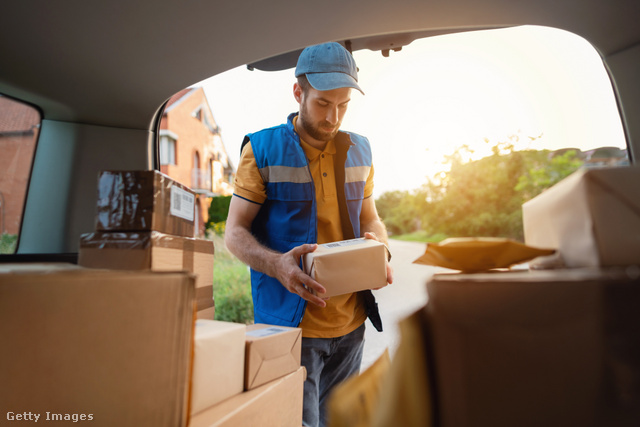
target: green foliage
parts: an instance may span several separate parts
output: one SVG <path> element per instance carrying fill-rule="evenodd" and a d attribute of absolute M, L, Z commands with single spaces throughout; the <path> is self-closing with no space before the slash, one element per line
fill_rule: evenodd
<path fill-rule="evenodd" d="M 16 249 L 17 241 L 17 235 L 7 234 L 3 233 L 0 237 L 0 254 L 14 254 Z"/>
<path fill-rule="evenodd" d="M 444 237 L 503 237 L 523 241 L 522 204 L 563 179 L 583 165 L 575 150 L 554 153 L 548 150 L 515 151 L 511 141 L 495 144 L 492 148 L 493 154 L 476 161 L 464 161 L 471 152 L 468 147 L 463 146 L 445 158 L 450 169 L 435 176 L 418 190 L 411 192 L 385 192 L 376 202 L 379 214 L 392 235 L 402 235 L 402 239 L 430 239 L 435 242 Z M 423 234 L 415 233 L 418 228 L 423 230 Z"/>
<path fill-rule="evenodd" d="M 420 229 L 420 212 L 424 211 L 426 204 L 423 194 L 418 192 L 399 191 L 385 192 L 376 201 L 376 207 L 379 214 L 385 224 L 390 235 L 398 235 L 410 233 Z"/>
<path fill-rule="evenodd" d="M 545 189 L 554 185 L 578 169 L 584 163 L 577 156 L 576 150 L 570 150 L 554 156 L 547 150 L 536 152 L 538 154 L 530 156 L 527 166 L 527 174 L 520 176 L 515 189 L 521 193 L 524 200 L 529 200 L 539 194 Z"/>
<path fill-rule="evenodd" d="M 440 176 L 438 180 L 431 180 L 424 188 L 430 203 L 423 217 L 426 231 L 431 234 L 441 233 L 454 237 L 504 237 L 523 241 L 522 204 L 547 188 L 558 182 L 580 167 L 583 163 L 577 157 L 575 151 L 568 151 L 555 157 L 548 150 L 536 151 L 514 151 L 510 144 L 498 144 L 493 149 L 493 154 L 480 160 L 464 163 L 459 149 L 449 159 L 452 168 Z"/>
<path fill-rule="evenodd" d="M 215 320 L 249 324 L 253 323 L 253 306 L 251 294 L 250 275 L 248 267 L 241 262 L 226 249 L 223 239 L 220 235 L 213 235 L 215 250 L 214 277 L 213 287 L 215 303 Z"/>
<path fill-rule="evenodd" d="M 232 196 L 217 196 L 212 198 L 208 213 L 209 217 L 206 224 L 206 230 L 214 230 L 216 224 L 226 221 L 228 214 L 230 201 Z"/>
<path fill-rule="evenodd" d="M 430 243 L 437 243 L 449 237 L 443 234 L 430 235 L 424 230 L 419 230 L 411 233 L 399 235 L 394 236 L 393 239 L 403 241 L 413 242 Z"/>

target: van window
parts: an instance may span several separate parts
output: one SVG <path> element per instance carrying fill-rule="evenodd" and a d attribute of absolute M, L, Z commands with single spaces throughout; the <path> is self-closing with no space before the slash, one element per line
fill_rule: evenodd
<path fill-rule="evenodd" d="M 41 118 L 38 110 L 28 105 L 7 97 L 0 95 L 0 237 L 0 254 L 11 254 L 15 253 L 21 224 L 24 204 Z"/>
<path fill-rule="evenodd" d="M 617 167 L 630 164 L 626 139 L 611 80 L 597 50 L 585 39 L 566 31 L 538 26 L 518 27 L 451 34 L 417 40 L 386 56 L 365 49 L 353 52 L 359 71 L 359 83 L 366 95 L 354 91 L 341 128 L 367 136 L 371 142 L 375 172 L 374 195 L 379 212 L 392 235 L 416 234 L 430 238 L 472 236 L 510 237 L 522 241 L 521 204 L 579 168 Z M 294 78 L 292 69 L 275 72 L 250 71 L 241 67 L 199 83 L 215 107 L 213 111 L 224 134 L 231 160 L 237 163 L 244 134 L 284 122 L 288 114 L 298 110 L 290 91 Z"/>

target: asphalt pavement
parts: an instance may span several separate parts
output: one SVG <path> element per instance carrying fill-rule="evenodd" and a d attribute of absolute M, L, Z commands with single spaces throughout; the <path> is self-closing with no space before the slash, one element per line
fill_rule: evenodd
<path fill-rule="evenodd" d="M 374 292 L 378 304 L 383 324 L 383 332 L 377 332 L 367 319 L 366 325 L 365 344 L 361 370 L 366 370 L 388 347 L 392 359 L 400 340 L 398 322 L 425 305 L 427 301 L 426 284 L 429 278 L 436 272 L 447 270 L 418 264 L 412 262 L 426 251 L 426 243 L 407 242 L 390 239 L 389 245 L 392 255 L 391 264 L 394 270 L 394 280 L 392 284 Z"/>

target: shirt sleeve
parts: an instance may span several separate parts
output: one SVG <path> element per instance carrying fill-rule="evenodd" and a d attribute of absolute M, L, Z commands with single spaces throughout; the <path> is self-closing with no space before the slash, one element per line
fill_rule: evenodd
<path fill-rule="evenodd" d="M 265 185 L 256 163 L 255 157 L 250 142 L 243 149 L 241 155 L 234 182 L 234 194 L 255 203 L 263 204 L 267 197 Z"/>
<path fill-rule="evenodd" d="M 373 164 L 370 169 L 370 170 L 369 174 L 365 183 L 364 194 L 364 198 L 372 197 L 374 185 L 373 179 L 374 175 L 374 169 Z"/>

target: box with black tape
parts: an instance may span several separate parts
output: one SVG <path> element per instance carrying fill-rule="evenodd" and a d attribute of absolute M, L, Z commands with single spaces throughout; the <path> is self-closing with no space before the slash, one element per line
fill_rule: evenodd
<path fill-rule="evenodd" d="M 212 241 L 200 239 L 174 236 L 153 231 L 151 232 L 99 232 L 82 234 L 80 239 L 78 264 L 84 267 L 93 268 L 119 270 L 187 271 L 196 275 L 196 294 L 198 309 L 198 318 L 214 319 L 213 279 L 214 257 L 214 245 Z"/>
<path fill-rule="evenodd" d="M 193 237 L 195 232 L 195 193 L 189 188 L 158 171 L 152 170 L 145 171 L 101 171 L 98 178 L 96 230 L 101 231 L 156 231 L 168 234 L 186 237 Z"/>

